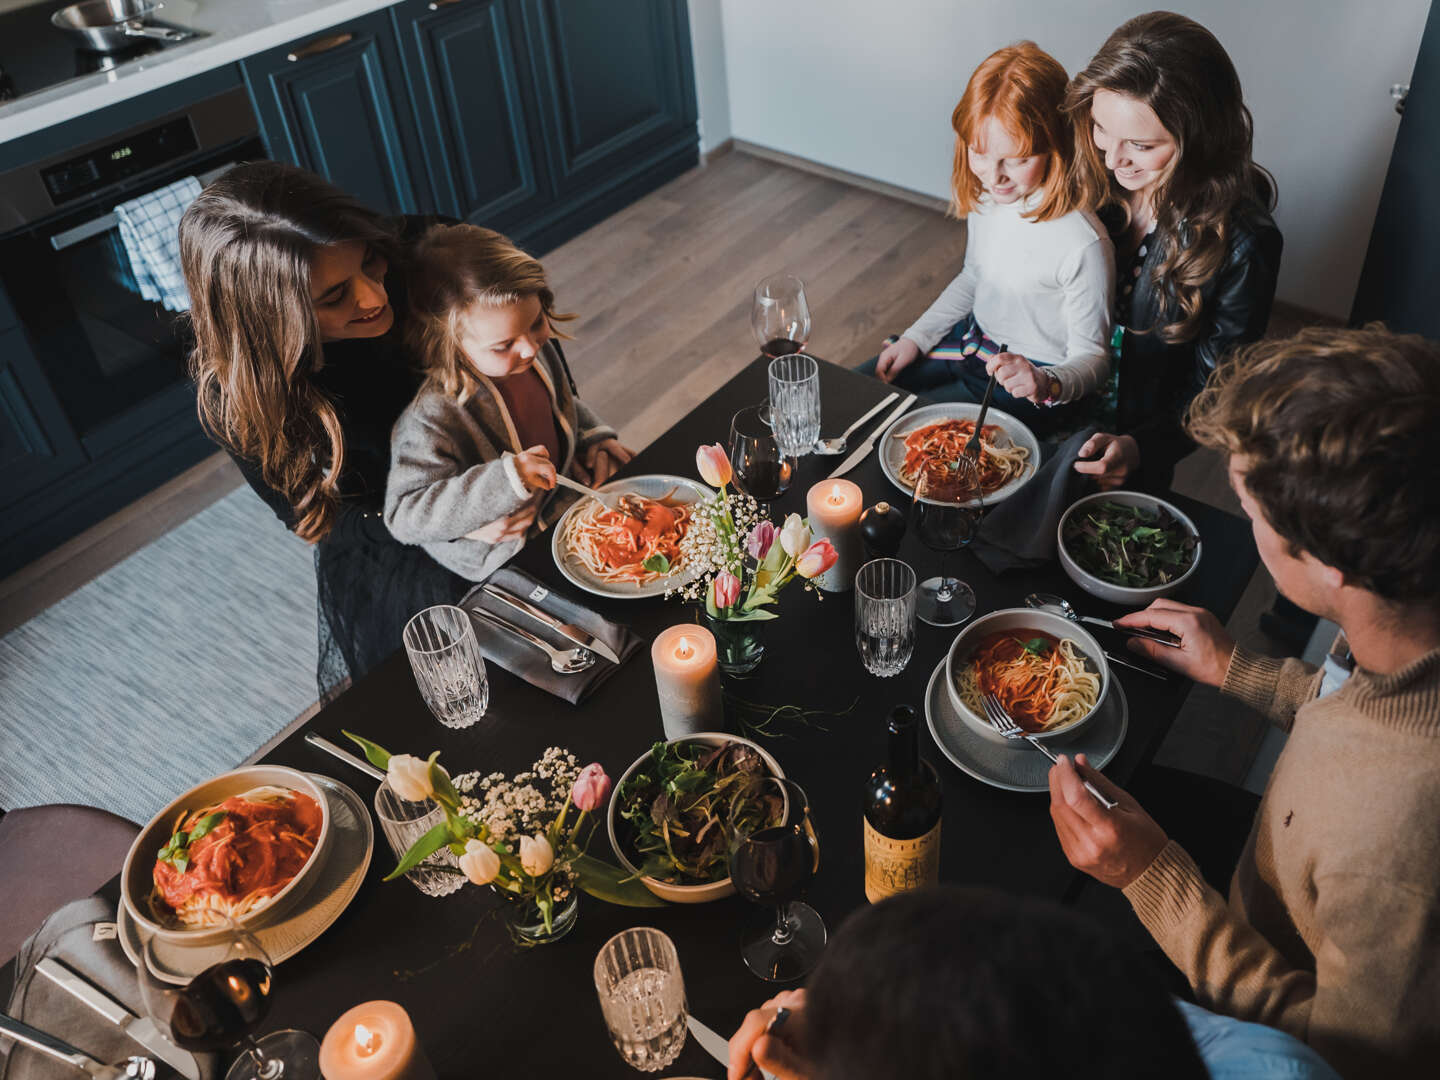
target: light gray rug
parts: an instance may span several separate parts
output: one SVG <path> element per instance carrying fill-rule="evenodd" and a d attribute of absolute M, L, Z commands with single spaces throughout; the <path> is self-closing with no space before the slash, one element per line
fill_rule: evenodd
<path fill-rule="evenodd" d="M 0 805 L 7 809 L 54 802 L 96 805 L 143 823 L 183 789 L 237 765 L 314 701 L 316 652 L 315 587 L 311 549 L 286 531 L 251 490 L 241 487 L 0 639 Z"/>

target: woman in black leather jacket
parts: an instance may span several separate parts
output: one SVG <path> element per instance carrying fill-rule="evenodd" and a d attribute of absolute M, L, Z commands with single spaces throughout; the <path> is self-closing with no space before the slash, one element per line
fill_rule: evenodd
<path fill-rule="evenodd" d="M 1075 182 L 1090 205 L 1100 205 L 1117 250 L 1115 376 L 1098 433 L 1082 448 L 1076 471 L 1095 476 L 1102 487 L 1136 484 L 1168 488 L 1177 462 L 1194 448 L 1181 426 L 1188 404 L 1232 347 L 1261 338 L 1269 320 L 1283 241 L 1269 213 L 1274 201 L 1273 179 L 1251 159 L 1252 124 L 1234 67 L 1220 43 L 1204 27 L 1180 15 L 1156 12 L 1136 17 L 1117 29 L 1070 85 L 1065 107 L 1076 129 Z"/>

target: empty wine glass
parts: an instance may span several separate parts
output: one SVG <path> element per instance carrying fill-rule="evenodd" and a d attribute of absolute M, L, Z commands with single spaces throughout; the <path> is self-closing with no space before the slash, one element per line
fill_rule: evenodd
<path fill-rule="evenodd" d="M 795 456 L 782 451 L 770 421 L 770 410 L 766 405 L 756 405 L 741 410 L 732 417 L 729 444 L 729 453 L 735 481 L 740 490 L 762 503 L 769 503 L 780 497 L 788 488 L 796 466 Z"/>
<path fill-rule="evenodd" d="M 940 575 L 921 582 L 916 609 L 917 617 L 933 626 L 955 626 L 970 618 L 976 607 L 975 595 L 969 584 L 946 575 L 946 565 L 949 553 L 961 549 L 975 538 L 983 513 L 983 502 L 977 462 L 962 452 L 957 460 L 938 467 L 923 464 L 917 478 L 912 505 L 912 523 L 922 543 L 941 554 Z"/>
<path fill-rule="evenodd" d="M 753 331 L 764 355 L 773 358 L 802 351 L 810 336 L 812 323 L 803 283 L 798 277 L 788 274 L 777 274 L 764 279 L 755 288 L 751 319 Z"/>
<path fill-rule="evenodd" d="M 683 980 L 675 947 L 667 935 L 653 928 L 641 927 L 619 932 L 601 948 L 594 963 L 594 980 L 599 1001 L 612 1041 L 626 1063 L 641 1071 L 652 1072 L 668 1066 L 679 1056 L 687 1038 L 687 1010 Z"/>
<path fill-rule="evenodd" d="M 159 975 L 167 969 L 155 952 L 161 940 L 153 936 L 145 942 L 139 967 L 139 983 L 145 1007 L 157 1025 L 168 1032 L 177 1045 L 189 1051 L 220 1051 L 240 1042 L 243 1052 L 226 1074 L 226 1080 L 319 1080 L 319 1043 L 311 1034 L 296 1030 L 277 1031 L 257 1040 L 252 1036 L 269 1012 L 273 987 L 273 963 L 255 936 L 227 917 L 219 944 L 209 948 L 216 961 L 184 985 L 171 984 Z"/>
<path fill-rule="evenodd" d="M 736 828 L 732 834 L 729 873 L 738 892 L 748 900 L 771 909 L 745 927 L 742 937 L 742 956 L 749 970 L 766 981 L 788 981 L 801 978 L 815 967 L 827 939 L 826 925 L 818 912 L 798 899 L 818 869 L 818 840 L 809 816 L 808 799 L 799 785 L 788 779 L 768 777 L 759 780 L 758 802 L 766 812 L 750 826 Z"/>
<path fill-rule="evenodd" d="M 444 726 L 464 729 L 482 718 L 488 706 L 489 691 L 483 656 L 469 616 L 463 609 L 452 605 L 436 605 L 416 613 L 405 626 L 402 637 L 421 695 L 432 712 Z"/>
<path fill-rule="evenodd" d="M 818 362 L 811 356 L 793 354 L 773 359 L 769 364 L 768 381 L 771 422 L 782 449 L 797 457 L 813 452 L 819 437 L 821 426 L 821 412 Z"/>
<path fill-rule="evenodd" d="M 916 573 L 906 562 L 883 557 L 867 563 L 857 571 L 855 597 L 855 639 L 862 662 L 870 673 L 882 677 L 897 675 L 905 669 L 913 653 L 915 641 Z"/>

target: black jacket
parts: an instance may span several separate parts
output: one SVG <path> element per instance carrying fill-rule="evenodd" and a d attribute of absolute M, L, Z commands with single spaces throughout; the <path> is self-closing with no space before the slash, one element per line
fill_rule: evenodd
<path fill-rule="evenodd" d="M 1167 343 L 1158 331 L 1177 317 L 1178 301 L 1155 290 L 1154 271 L 1165 255 L 1168 244 L 1150 242 L 1121 323 L 1125 326 L 1118 368 L 1117 432 L 1133 435 L 1140 447 L 1141 474 L 1136 481 L 1149 488 L 1169 488 L 1176 463 L 1195 447 L 1181 427 L 1185 411 L 1212 372 L 1233 347 L 1260 339 L 1266 329 L 1274 296 L 1282 248 L 1282 236 L 1268 212 L 1257 206 L 1246 206 L 1232 215 L 1226 258 L 1218 274 L 1202 288 L 1203 316 L 1197 335 L 1185 343 Z M 1106 216 L 1107 226 L 1119 223 Z"/>

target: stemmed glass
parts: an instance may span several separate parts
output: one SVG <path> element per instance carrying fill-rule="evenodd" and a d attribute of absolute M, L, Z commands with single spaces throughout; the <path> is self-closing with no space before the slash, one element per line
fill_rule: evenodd
<path fill-rule="evenodd" d="M 762 404 L 741 409 L 732 419 L 729 443 L 729 454 L 737 486 L 760 503 L 769 503 L 780 497 L 788 488 L 796 466 L 796 456 L 782 451 L 772 426 L 770 409 Z"/>
<path fill-rule="evenodd" d="M 802 281 L 791 274 L 777 274 L 764 279 L 755 288 L 751 319 L 752 329 L 764 355 L 773 358 L 802 351 L 811 334 L 812 320 Z"/>
<path fill-rule="evenodd" d="M 143 1002 L 154 1022 L 169 1033 L 176 1045 L 191 1051 L 218 1051 L 240 1042 L 244 1051 L 227 1072 L 225 1080 L 319 1080 L 319 1042 L 308 1033 L 291 1029 L 275 1032 L 257 1041 L 252 1035 L 268 1014 L 273 986 L 273 962 L 254 936 L 230 918 L 221 931 L 224 941 L 215 949 L 218 959 L 184 986 L 171 984 L 157 974 L 166 968 L 155 953 L 161 940 L 153 936 L 145 942 L 138 971 Z"/>
<path fill-rule="evenodd" d="M 431 711 L 444 726 L 464 729 L 482 718 L 488 706 L 489 691 L 483 657 L 468 613 L 454 605 L 437 605 L 421 611 L 411 618 L 403 630 L 402 637 L 420 693 Z"/>
<path fill-rule="evenodd" d="M 809 817 L 808 800 L 803 790 L 791 780 L 768 777 L 759 780 L 758 802 L 769 809 L 768 822 L 749 830 L 737 830 L 731 838 L 730 876 L 738 892 L 752 902 L 774 910 L 774 915 L 753 920 L 743 931 L 741 952 L 748 969 L 765 981 L 788 981 L 801 978 L 815 967 L 828 936 L 823 919 L 812 907 L 798 900 L 819 866 L 818 840 Z"/>
<path fill-rule="evenodd" d="M 984 512 L 978 465 L 969 455 L 961 453 L 956 461 L 951 462 L 935 477 L 929 465 L 922 465 L 915 487 L 912 505 L 912 525 L 923 544 L 941 555 L 940 576 L 927 579 L 920 584 L 916 615 L 922 620 L 935 626 L 955 626 L 970 618 L 976 607 L 975 595 L 969 584 L 946 575 L 948 553 L 961 549 L 973 541 Z"/>
<path fill-rule="evenodd" d="M 905 669 L 913 653 L 915 641 L 916 573 L 906 562 L 883 557 L 867 563 L 857 572 L 855 586 L 855 636 L 858 652 L 867 671 L 882 678 L 897 675 Z"/>

